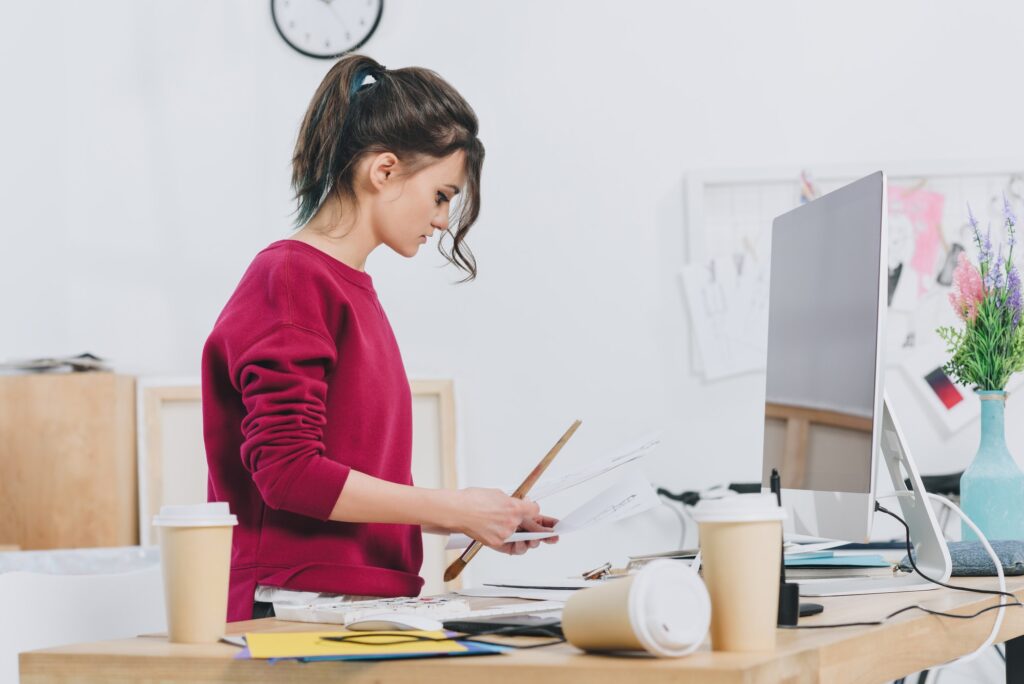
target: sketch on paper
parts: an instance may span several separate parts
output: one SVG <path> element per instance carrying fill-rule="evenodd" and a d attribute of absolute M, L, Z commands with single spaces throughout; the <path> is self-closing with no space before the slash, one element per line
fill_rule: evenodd
<path fill-rule="evenodd" d="M 544 498 L 564 491 L 646 456 L 660 444 L 661 438 L 659 433 L 652 433 L 602 459 L 598 459 L 584 467 L 575 471 L 556 476 L 549 471 L 545 473 L 531 491 L 528 497 L 534 501 L 539 501 Z M 507 489 L 508 493 L 515 490 Z"/>
<path fill-rule="evenodd" d="M 720 257 L 703 264 L 694 264 L 683 268 L 680 275 L 692 321 L 694 334 L 707 379 L 718 379 L 764 368 L 767 351 L 767 338 L 758 331 L 767 331 L 768 315 L 768 294 L 767 249 L 759 253 L 753 247 L 745 252 L 728 257 Z"/>

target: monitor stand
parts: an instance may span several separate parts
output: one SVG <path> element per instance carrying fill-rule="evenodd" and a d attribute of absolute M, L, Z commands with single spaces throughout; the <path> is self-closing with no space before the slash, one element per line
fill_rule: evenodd
<path fill-rule="evenodd" d="M 915 552 L 915 561 L 922 572 L 937 580 L 945 582 L 951 577 L 952 565 L 947 545 L 929 502 L 916 465 L 908 449 L 901 430 L 891 410 L 891 403 L 887 395 L 883 398 L 883 415 L 880 452 L 891 478 L 895 493 L 891 498 L 899 502 L 899 512 L 910 528 L 910 536 Z M 928 590 L 939 588 L 915 572 L 891 577 L 871 577 L 804 580 L 799 583 L 801 596 L 831 596 Z M 906 485 L 907 478 L 913 486 L 910 490 Z M 896 509 L 891 503 L 887 508 Z"/>

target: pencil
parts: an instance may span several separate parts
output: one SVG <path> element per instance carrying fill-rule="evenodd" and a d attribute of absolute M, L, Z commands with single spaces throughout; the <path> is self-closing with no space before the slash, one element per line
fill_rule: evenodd
<path fill-rule="evenodd" d="M 554 446 L 542 459 L 515 491 L 512 497 L 521 499 L 525 497 L 559 452 L 572 436 L 581 424 L 581 420 L 575 420 Z M 480 541 L 473 541 L 459 557 L 446 570 L 444 574 L 444 581 L 448 582 L 457 578 L 468 563 L 479 551 L 483 545 Z"/>

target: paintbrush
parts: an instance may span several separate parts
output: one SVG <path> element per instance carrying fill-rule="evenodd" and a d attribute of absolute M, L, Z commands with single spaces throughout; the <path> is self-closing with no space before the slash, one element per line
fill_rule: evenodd
<path fill-rule="evenodd" d="M 581 420 L 576 420 L 568 429 L 558 441 L 536 466 L 511 496 L 515 498 L 523 499 L 581 424 Z M 458 577 L 467 564 L 479 551 L 483 545 L 480 541 L 474 541 L 446 570 L 444 574 L 444 582 L 451 581 Z"/>

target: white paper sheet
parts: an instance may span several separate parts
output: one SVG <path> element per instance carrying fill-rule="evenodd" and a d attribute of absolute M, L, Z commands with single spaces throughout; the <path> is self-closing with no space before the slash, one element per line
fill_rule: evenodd
<path fill-rule="evenodd" d="M 847 542 L 835 540 L 826 540 L 814 542 L 795 543 L 790 541 L 787 535 L 787 540 L 784 546 L 784 553 L 787 555 L 793 555 L 803 553 L 807 553 L 831 549 L 846 544 Z"/>
<path fill-rule="evenodd" d="M 474 597 L 505 598 L 518 598 L 523 599 L 566 602 L 577 590 L 567 589 L 556 590 L 483 586 L 468 588 L 460 589 L 455 592 L 461 596 Z"/>
<path fill-rule="evenodd" d="M 660 433 L 652 433 L 618 450 L 606 458 L 573 472 L 550 478 L 545 474 L 526 497 L 532 500 L 537 501 L 543 498 L 566 490 L 645 456 L 652 452 L 660 443 Z"/>
<path fill-rule="evenodd" d="M 560 520 L 552 532 L 522 532 L 513 534 L 505 542 L 540 539 L 583 530 L 600 524 L 611 523 L 641 513 L 657 506 L 661 503 L 655 491 L 643 474 L 637 472 L 631 474 L 593 498 Z M 450 536 L 446 549 L 466 548 L 473 541 L 466 535 L 456 534 Z"/>
<path fill-rule="evenodd" d="M 588 580 L 579 578 L 569 578 L 545 580 L 528 582 L 514 581 L 494 581 L 484 582 L 482 586 L 509 588 L 532 589 L 572 590 L 586 588 L 599 585 L 604 580 Z"/>

